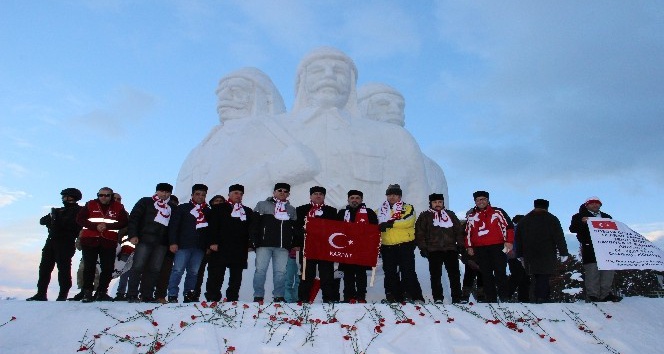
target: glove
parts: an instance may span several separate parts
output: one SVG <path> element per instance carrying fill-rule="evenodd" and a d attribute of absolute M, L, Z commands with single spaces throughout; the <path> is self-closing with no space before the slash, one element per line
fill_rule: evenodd
<path fill-rule="evenodd" d="M 382 232 L 386 232 L 387 230 L 388 229 L 393 227 L 394 221 L 392 220 L 385 222 L 379 224 L 380 231 Z"/>
<path fill-rule="evenodd" d="M 420 253 L 421 257 L 426 258 L 428 257 L 428 252 L 424 250 L 420 250 Z"/>

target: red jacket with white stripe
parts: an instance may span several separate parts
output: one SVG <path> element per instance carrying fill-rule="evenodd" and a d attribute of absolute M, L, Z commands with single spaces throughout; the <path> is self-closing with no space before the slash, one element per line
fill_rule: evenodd
<path fill-rule="evenodd" d="M 467 215 L 466 234 L 465 242 L 467 247 L 479 247 L 507 243 L 513 243 L 514 239 L 514 227 L 511 220 L 504 210 L 489 205 L 483 210 L 474 209 L 471 213 Z"/>

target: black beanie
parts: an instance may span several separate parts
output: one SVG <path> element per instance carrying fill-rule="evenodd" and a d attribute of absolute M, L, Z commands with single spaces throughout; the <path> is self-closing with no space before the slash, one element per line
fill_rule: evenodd
<path fill-rule="evenodd" d="M 155 192 L 156 191 L 165 191 L 171 193 L 172 193 L 173 189 L 173 187 L 171 184 L 167 183 L 158 183 L 156 186 Z"/>
<path fill-rule="evenodd" d="M 479 197 L 487 197 L 485 198 L 489 199 L 489 193 L 485 191 L 477 191 L 473 193 L 473 198 L 474 200 L 478 198 Z"/>
<path fill-rule="evenodd" d="M 534 200 L 534 206 L 535 208 L 548 209 L 549 205 L 549 201 L 544 199 L 538 199 Z"/>
<path fill-rule="evenodd" d="M 192 187 L 192 194 L 196 191 L 208 191 L 208 187 L 206 185 L 202 184 L 194 184 Z"/>
<path fill-rule="evenodd" d="M 244 193 L 244 186 L 239 184 L 234 184 L 229 187 L 229 193 L 233 191 L 239 191 L 243 193 Z"/>
<path fill-rule="evenodd" d="M 315 186 L 310 188 L 310 195 L 311 195 L 316 192 L 320 192 L 324 195 L 326 195 L 326 189 L 323 187 L 319 186 Z"/>
<path fill-rule="evenodd" d="M 355 195 L 357 195 L 363 198 L 363 193 L 361 191 L 357 190 L 349 190 L 347 194 L 348 196 L 349 197 Z"/>
<path fill-rule="evenodd" d="M 275 191 L 279 189 L 287 189 L 285 190 L 290 191 L 290 187 L 291 187 L 289 184 L 281 182 L 282 183 L 276 183 L 274 187 L 274 189 Z"/>
<path fill-rule="evenodd" d="M 402 192 L 401 188 L 399 184 L 392 184 L 387 187 L 387 189 L 385 195 L 393 195 L 391 194 L 402 196 Z"/>
<path fill-rule="evenodd" d="M 429 202 L 439 200 L 443 200 L 444 202 L 444 194 L 434 193 L 429 195 Z"/>

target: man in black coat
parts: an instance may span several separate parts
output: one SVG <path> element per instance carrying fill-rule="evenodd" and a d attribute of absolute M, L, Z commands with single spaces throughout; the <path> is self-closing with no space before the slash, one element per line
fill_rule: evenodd
<path fill-rule="evenodd" d="M 130 242 L 136 246 L 128 284 L 127 297 L 127 302 L 151 302 L 155 300 L 153 296 L 155 283 L 163 262 L 164 257 L 168 250 L 168 226 L 170 222 L 172 211 L 176 206 L 170 199 L 173 186 L 167 183 L 158 183 L 154 196 L 141 198 L 134 206 L 129 216 L 128 236 Z M 139 282 L 141 298 L 139 300 Z"/>
<path fill-rule="evenodd" d="M 619 302 L 622 298 L 611 293 L 615 271 L 611 270 L 598 270 L 597 263 L 588 225 L 588 218 L 592 217 L 612 219 L 609 214 L 600 211 L 602 204 L 598 197 L 593 196 L 588 198 L 585 203 L 581 205 L 577 214 L 573 215 L 569 229 L 571 233 L 576 233 L 577 238 L 581 245 L 582 260 L 584 267 L 584 280 L 586 296 L 586 301 L 590 302 L 607 301 Z"/>
<path fill-rule="evenodd" d="M 242 278 L 242 273 L 247 266 L 248 251 L 250 247 L 250 228 L 253 217 L 253 210 L 243 205 L 242 200 L 244 192 L 244 186 L 237 184 L 230 186 L 227 202 L 220 203 L 212 206 L 209 219 L 208 234 L 211 252 L 208 261 L 208 273 L 205 297 L 208 301 L 221 301 L 221 290 L 227 268 L 230 272 L 226 296 L 227 301 L 238 301 Z"/>
<path fill-rule="evenodd" d="M 38 289 L 37 293 L 26 301 L 47 301 L 47 291 L 52 272 L 57 264 L 58 272 L 58 279 L 60 290 L 56 301 L 65 301 L 72 285 L 71 266 L 71 260 L 75 253 L 75 240 L 81 228 L 76 221 L 76 216 L 82 207 L 76 203 L 82 199 L 82 194 L 77 188 L 67 188 L 61 191 L 61 196 L 63 207 L 51 209 L 51 212 L 40 219 L 40 224 L 48 227 L 48 237 L 42 251 L 41 261 L 39 267 Z"/>
<path fill-rule="evenodd" d="M 362 303 L 366 303 L 366 298 L 367 278 L 366 271 L 371 269 L 370 267 L 353 264 L 340 264 L 338 269 L 344 272 L 344 302 L 351 302 L 356 301 Z M 347 193 L 348 199 L 348 205 L 343 209 L 338 211 L 337 218 L 342 221 L 353 223 L 359 223 L 363 222 L 378 225 L 378 218 L 375 212 L 371 208 L 367 208 L 363 201 L 363 193 L 358 190 L 351 190 Z"/>
<path fill-rule="evenodd" d="M 334 282 L 334 263 L 329 261 L 319 260 L 307 258 L 304 278 L 300 283 L 298 290 L 298 297 L 300 301 L 309 303 L 310 298 L 310 294 L 316 275 L 317 269 L 320 280 L 323 302 L 333 302 L 337 300 L 338 296 L 338 291 L 335 295 L 336 288 Z M 307 217 L 320 218 L 332 220 L 336 220 L 337 209 L 325 204 L 326 189 L 323 187 L 315 186 L 310 188 L 310 203 L 300 206 L 296 208 L 297 221 L 297 225 L 302 231 L 305 236 L 305 249 L 307 242 L 314 242 L 311 240 L 307 240 L 305 230 Z"/>
<path fill-rule="evenodd" d="M 564 261 L 569 256 L 563 230 L 557 217 L 548 212 L 549 202 L 543 199 L 535 199 L 534 204 L 534 209 L 530 212 L 519 222 L 515 235 L 516 253 L 516 258 L 523 258 L 525 271 L 534 277 L 534 291 L 536 304 L 550 301 L 550 289 L 549 278 L 554 272 L 558 263 L 557 250 Z"/>

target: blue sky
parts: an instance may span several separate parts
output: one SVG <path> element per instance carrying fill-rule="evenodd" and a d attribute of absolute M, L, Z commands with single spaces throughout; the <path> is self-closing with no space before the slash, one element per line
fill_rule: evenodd
<path fill-rule="evenodd" d="M 558 1 L 554 2 L 484 1 L 82 1 L 3 1 L 0 7 L 0 234 L 2 259 L 16 259 L 0 266 L 0 289 L 34 288 L 39 252 L 47 232 L 37 220 L 59 202 L 59 190 L 68 187 L 79 187 L 88 201 L 101 186 L 110 186 L 122 194 L 128 209 L 141 197 L 152 193 L 157 182 L 174 182 L 184 157 L 217 122 L 215 88 L 220 77 L 243 66 L 256 66 L 268 74 L 282 93 L 288 109 L 292 106 L 295 72 L 299 60 L 309 51 L 324 44 L 340 48 L 355 60 L 359 74 L 358 84 L 384 82 L 402 91 L 406 101 L 406 128 L 414 135 L 424 152 L 439 163 L 447 175 L 451 209 L 461 213 L 471 207 L 473 190 L 490 190 L 492 203 L 513 215 L 530 211 L 534 198 L 546 198 L 565 227 L 587 196 L 598 195 L 604 203 L 603 210 L 654 240 L 664 237 L 664 219 L 657 198 L 664 190 L 664 4 L 648 1 Z"/>

